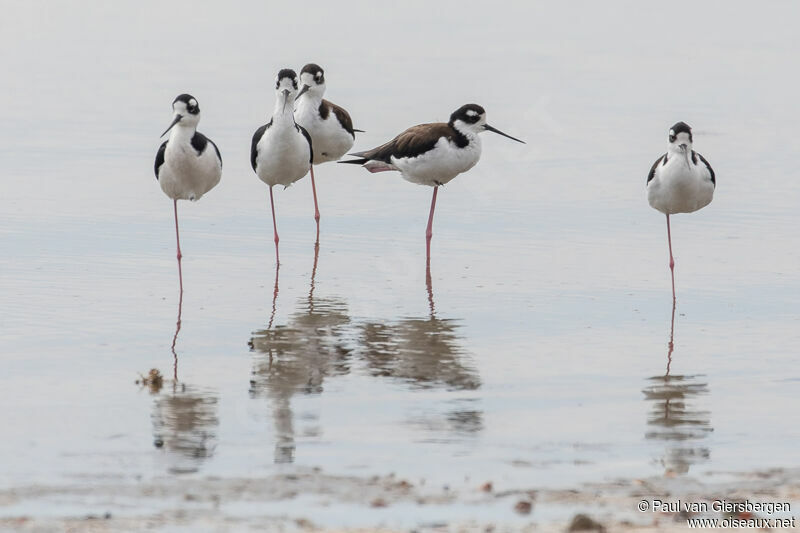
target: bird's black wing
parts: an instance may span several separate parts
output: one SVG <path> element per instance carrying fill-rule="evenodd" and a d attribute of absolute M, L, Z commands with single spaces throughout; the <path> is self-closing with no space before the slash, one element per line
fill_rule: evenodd
<path fill-rule="evenodd" d="M 220 167 L 222 167 L 222 159 L 221 154 L 219 149 L 215 143 L 209 139 L 208 138 L 209 143 L 213 146 L 216 152 L 218 159 L 220 163 Z"/>
<path fill-rule="evenodd" d="M 165 160 L 165 152 L 167 145 L 168 141 L 164 141 L 159 148 L 156 155 L 154 169 L 155 174 L 157 181 L 159 178 L 159 170 Z"/>
<path fill-rule="evenodd" d="M 191 139 L 191 144 L 193 148 L 197 151 L 198 156 L 202 155 L 207 145 L 209 140 L 206 136 L 199 132 L 195 131 L 195 132 Z"/>
<path fill-rule="evenodd" d="M 666 161 L 667 154 L 664 154 L 655 161 L 650 170 L 648 176 L 647 181 L 647 185 L 654 178 L 655 172 L 657 167 L 662 160 Z"/>
<path fill-rule="evenodd" d="M 257 146 L 261 139 L 264 133 L 272 124 L 272 119 L 269 123 L 258 128 L 255 132 L 252 139 L 251 148 L 251 164 L 254 171 L 256 170 L 256 165 L 257 155 L 258 151 Z"/>
<path fill-rule="evenodd" d="M 310 163 L 314 164 L 313 163 L 314 156 L 313 149 L 313 144 L 310 135 L 305 128 L 297 124 L 295 124 L 299 132 L 303 134 L 307 141 L 309 146 L 310 154 Z"/>
<path fill-rule="evenodd" d="M 326 100 L 323 100 L 320 106 L 319 113 L 323 119 L 327 118 L 329 111 L 332 111 L 341 125 L 355 139 L 355 131 L 353 127 L 352 120 L 348 112 L 339 106 Z"/>
<path fill-rule="evenodd" d="M 381 161 L 392 165 L 391 158 L 409 158 L 418 156 L 434 148 L 439 139 L 444 137 L 455 142 L 455 134 L 450 126 L 445 123 L 436 123 L 432 124 L 423 124 L 411 127 L 388 142 L 371 150 L 349 154 L 350 155 L 364 159 L 363 163 L 370 160 Z M 360 160 L 344 161 L 350 163 L 355 163 Z"/>
<path fill-rule="evenodd" d="M 192 137 L 191 142 L 192 147 L 197 151 L 198 156 L 201 156 L 209 143 L 213 146 L 216 152 L 219 162 L 222 167 L 222 161 L 221 154 L 216 144 L 203 134 L 196 131 Z"/>
<path fill-rule="evenodd" d="M 715 174 L 712 168 L 708 162 L 701 154 L 697 153 L 696 154 L 705 165 L 709 171 L 711 176 L 711 180 L 715 187 L 715 185 L 716 185 Z"/>

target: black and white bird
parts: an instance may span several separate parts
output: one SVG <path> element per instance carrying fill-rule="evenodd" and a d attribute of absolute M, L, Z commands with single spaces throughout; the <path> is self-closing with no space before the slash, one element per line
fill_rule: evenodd
<path fill-rule="evenodd" d="M 650 206 L 666 215 L 673 298 L 675 302 L 674 261 L 671 244 L 670 215 L 680 213 L 691 213 L 704 207 L 712 201 L 716 183 L 715 174 L 709 163 L 703 156 L 692 149 L 693 136 L 690 126 L 683 122 L 678 122 L 669 130 L 669 143 L 667 153 L 658 158 L 651 167 L 647 180 L 647 195 Z"/>
<path fill-rule="evenodd" d="M 252 138 L 251 151 L 251 164 L 258 177 L 269 186 L 276 251 L 276 260 L 279 264 L 278 244 L 279 240 L 276 222 L 273 193 L 273 186 L 281 184 L 285 188 L 302 178 L 309 172 L 313 158 L 312 141 L 307 131 L 296 123 L 293 114 L 293 107 L 298 88 L 298 77 L 293 69 L 281 69 L 276 80 L 276 101 L 271 120 L 256 130 Z"/>
<path fill-rule="evenodd" d="M 318 64 L 310 63 L 303 67 L 300 73 L 301 88 L 298 94 L 294 114 L 296 122 L 306 129 L 311 137 L 314 148 L 314 156 L 313 165 L 338 160 L 352 148 L 357 130 L 353 128 L 352 119 L 345 109 L 323 98 L 326 88 L 325 73 Z M 316 193 L 314 172 L 312 166 L 311 179 L 315 208 L 315 220 L 319 223 L 320 216 Z"/>
<path fill-rule="evenodd" d="M 197 100 L 189 94 L 181 94 L 175 98 L 172 104 L 174 114 L 172 122 L 162 136 L 169 132 L 170 136 L 159 148 L 155 161 L 155 175 L 164 193 L 173 200 L 174 210 L 180 286 L 182 291 L 181 253 L 178 227 L 177 204 L 178 199 L 194 201 L 198 200 L 221 180 L 222 160 L 218 147 L 208 138 L 196 129 L 200 119 L 200 109 Z"/>
<path fill-rule="evenodd" d="M 427 247 L 429 256 L 433 217 L 438 187 L 447 183 L 460 174 L 467 171 L 478 163 L 481 153 L 481 141 L 478 134 L 484 131 L 491 131 L 521 143 L 525 142 L 510 136 L 487 124 L 485 110 L 477 104 L 466 104 L 452 113 L 448 123 L 432 123 L 413 126 L 386 143 L 370 150 L 348 154 L 358 158 L 340 162 L 363 165 L 369 172 L 399 171 L 404 179 L 413 183 L 434 187 L 426 234 Z"/>

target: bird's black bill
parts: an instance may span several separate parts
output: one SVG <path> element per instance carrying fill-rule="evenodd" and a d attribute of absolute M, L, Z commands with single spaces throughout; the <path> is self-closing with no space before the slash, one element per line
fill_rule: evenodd
<path fill-rule="evenodd" d="M 167 129 L 159 136 L 162 137 L 172 129 L 182 118 L 182 116 L 178 114 L 179 115 L 176 115 L 174 119 Z"/>
<path fill-rule="evenodd" d="M 504 133 L 501 131 L 485 123 L 484 128 L 486 130 L 491 131 L 500 135 L 521 143 L 525 144 L 525 142 L 521 140 Z"/>
<path fill-rule="evenodd" d="M 285 109 L 288 102 L 289 98 L 290 91 L 288 89 L 284 89 L 283 91 L 284 99 L 284 103 L 283 110 L 285 113 Z"/>
<path fill-rule="evenodd" d="M 310 89 L 310 86 L 306 84 L 307 85 L 303 85 L 303 86 L 297 95 L 295 99 L 295 100 L 299 99 L 302 95 Z"/>

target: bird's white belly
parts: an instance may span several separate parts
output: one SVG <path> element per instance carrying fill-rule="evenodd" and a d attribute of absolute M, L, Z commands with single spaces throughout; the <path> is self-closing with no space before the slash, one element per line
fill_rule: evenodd
<path fill-rule="evenodd" d="M 350 150 L 354 143 L 354 137 L 342 127 L 332 110 L 326 121 L 320 118 L 316 109 L 304 109 L 298 109 L 297 122 L 307 130 L 311 136 L 314 156 L 314 164 L 318 164 L 338 160 Z"/>
<path fill-rule="evenodd" d="M 712 200 L 715 187 L 706 168 L 699 165 L 687 164 L 682 158 L 673 157 L 666 165 L 658 168 L 656 174 L 647 187 L 649 205 L 665 214 L 688 213 L 696 211 L 708 205 Z"/>
<path fill-rule="evenodd" d="M 263 182 L 270 186 L 281 184 L 287 187 L 306 175 L 310 168 L 310 150 L 306 138 L 291 125 L 291 129 L 280 129 L 274 126 L 267 129 L 258 144 L 258 154 L 256 160 L 256 173 Z"/>
<path fill-rule="evenodd" d="M 198 200 L 218 183 L 221 177 L 221 166 L 214 147 L 209 143 L 199 157 L 196 150 L 188 143 L 177 143 L 169 142 L 165 151 L 165 159 L 159 171 L 159 183 L 164 193 L 172 199 Z"/>
<path fill-rule="evenodd" d="M 414 158 L 400 158 L 392 157 L 392 162 L 406 180 L 416 184 L 434 186 L 447 183 L 460 174 L 472 168 L 480 159 L 481 147 L 477 139 L 473 140 L 464 148 L 458 148 L 444 138 L 440 138 L 434 149 Z"/>

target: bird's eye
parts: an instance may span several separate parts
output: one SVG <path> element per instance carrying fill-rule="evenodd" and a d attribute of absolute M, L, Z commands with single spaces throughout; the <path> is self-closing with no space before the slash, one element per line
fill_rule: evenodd
<path fill-rule="evenodd" d="M 676 138 L 676 135 L 672 134 L 670 134 L 669 139 L 670 143 L 675 142 Z"/>

